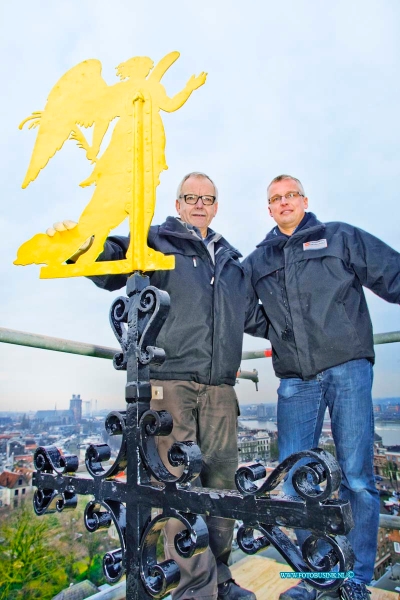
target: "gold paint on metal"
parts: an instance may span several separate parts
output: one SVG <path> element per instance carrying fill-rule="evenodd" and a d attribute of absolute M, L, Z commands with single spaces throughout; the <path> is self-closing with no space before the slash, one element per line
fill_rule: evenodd
<path fill-rule="evenodd" d="M 83 187 L 94 185 L 95 189 L 90 201 L 83 211 L 75 228 L 55 232 L 53 237 L 40 232 L 20 246 L 14 265 L 38 264 L 49 265 L 41 269 L 40 278 L 49 278 L 113 274 L 174 268 L 174 257 L 165 255 L 148 247 L 147 242 L 148 231 L 154 214 L 157 188 L 161 172 L 168 168 L 165 159 L 165 133 L 160 111 L 173 112 L 179 109 L 188 99 L 192 92 L 205 83 L 206 73 L 190 77 L 183 90 L 170 99 L 160 81 L 166 72 L 179 57 L 179 52 L 170 52 L 155 65 L 149 57 L 134 57 L 117 66 L 117 74 L 121 81 L 111 86 L 107 85 L 101 75 L 101 62 L 95 59 L 83 61 L 65 73 L 51 91 L 44 110 L 33 113 L 20 124 L 20 129 L 30 121 L 29 128 L 39 128 L 30 163 L 22 187 L 28 186 L 67 140 L 74 140 L 86 153 L 86 158 L 95 166 L 90 176 L 79 184 Z M 131 241 L 125 260 L 96 262 L 109 233 L 128 217 Z M 89 250 L 79 256 L 74 264 L 65 264 L 90 238 L 94 238 Z M 111 122 L 118 118 L 107 147 L 99 157 L 102 142 Z M 92 145 L 85 137 L 81 129 L 94 126 Z"/>

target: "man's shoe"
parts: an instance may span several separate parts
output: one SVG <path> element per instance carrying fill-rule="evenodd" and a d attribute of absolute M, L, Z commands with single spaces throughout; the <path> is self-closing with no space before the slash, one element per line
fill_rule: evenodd
<path fill-rule="evenodd" d="M 339 591 L 321 591 L 317 593 L 317 600 L 340 600 L 341 596 L 340 597 Z"/>
<path fill-rule="evenodd" d="M 351 580 L 347 580 L 340 588 L 340 597 L 344 600 L 370 600 L 370 596 L 371 592 L 367 589 L 364 583 L 358 583 Z"/>
<path fill-rule="evenodd" d="M 336 591 L 317 591 L 304 581 L 301 581 L 299 584 L 287 590 L 280 594 L 279 600 L 339 600 L 341 595 Z"/>
<path fill-rule="evenodd" d="M 256 597 L 254 593 L 239 586 L 233 579 L 230 579 L 218 585 L 218 600 L 256 600 Z"/>
<path fill-rule="evenodd" d="M 301 581 L 301 582 L 294 586 L 281 593 L 278 600 L 317 600 L 317 593 L 315 589 L 308 585 L 305 581 Z"/>

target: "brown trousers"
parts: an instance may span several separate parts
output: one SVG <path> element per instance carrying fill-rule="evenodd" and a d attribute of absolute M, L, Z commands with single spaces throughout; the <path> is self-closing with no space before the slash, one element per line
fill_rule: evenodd
<path fill-rule="evenodd" d="M 199 477 L 200 481 L 196 480 L 195 485 L 219 489 L 236 489 L 234 477 L 238 464 L 237 431 L 238 403 L 234 387 L 227 385 L 209 386 L 189 381 L 174 380 L 151 381 L 152 385 L 163 388 L 163 399 L 152 399 L 151 408 L 155 410 L 166 410 L 172 415 L 174 424 L 171 436 L 158 437 L 158 448 L 160 456 L 168 469 L 175 474 L 179 475 L 179 469 L 174 468 L 168 463 L 167 453 L 173 442 L 192 440 L 198 444 L 202 453 L 202 469 Z M 209 531 L 209 547 L 205 552 L 188 559 L 179 556 L 174 547 L 174 537 L 182 528 L 182 523 L 172 518 L 165 527 L 165 550 L 166 558 L 175 560 L 179 565 L 181 576 L 179 585 L 172 593 L 173 600 L 217 600 L 217 585 L 231 578 L 231 574 L 228 564 L 233 536 L 234 520 L 212 517 L 205 518 Z"/>

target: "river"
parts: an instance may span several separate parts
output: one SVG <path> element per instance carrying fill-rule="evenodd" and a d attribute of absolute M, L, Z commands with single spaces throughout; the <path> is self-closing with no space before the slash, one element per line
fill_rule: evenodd
<path fill-rule="evenodd" d="M 382 437 L 382 442 L 384 446 L 400 445 L 400 422 L 385 422 L 377 421 L 375 424 L 375 432 Z M 239 417 L 239 421 L 242 426 L 251 429 L 258 429 L 270 431 L 277 431 L 277 427 L 274 422 L 262 420 L 243 418 Z"/>

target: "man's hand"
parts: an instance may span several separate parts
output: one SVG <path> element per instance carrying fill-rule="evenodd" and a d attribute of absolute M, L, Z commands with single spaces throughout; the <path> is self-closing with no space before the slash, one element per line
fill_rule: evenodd
<path fill-rule="evenodd" d="M 51 227 L 46 230 L 46 234 L 51 237 L 53 237 L 57 231 L 61 232 L 75 228 L 77 225 L 77 223 L 73 221 L 69 220 L 65 220 L 63 221 L 54 223 L 52 228 Z"/>
<path fill-rule="evenodd" d="M 69 220 L 63 220 L 65 221 L 53 223 L 53 227 L 51 227 L 46 230 L 46 234 L 50 237 L 54 236 L 56 232 L 61 232 L 73 229 L 77 226 L 76 222 Z M 94 239 L 94 235 L 85 241 L 80 247 L 75 254 L 70 257 L 70 260 L 74 262 L 83 254 L 88 251 L 92 244 Z"/>

